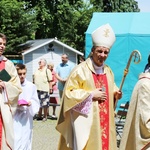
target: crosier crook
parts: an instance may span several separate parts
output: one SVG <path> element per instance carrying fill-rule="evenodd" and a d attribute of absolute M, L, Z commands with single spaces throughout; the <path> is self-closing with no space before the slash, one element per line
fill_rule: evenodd
<path fill-rule="evenodd" d="M 125 80 L 126 74 L 127 76 L 129 69 L 128 71 L 132 58 L 133 57 L 134 57 L 134 61 L 132 61 L 136 64 L 138 64 L 141 60 L 141 55 L 139 51 L 137 50 L 136 50 L 132 51 L 132 53 L 130 55 L 126 68 L 124 69 L 124 73 L 120 86 L 119 91 L 121 91 Z M 115 100 L 115 107 L 113 108 L 116 108 L 118 100 Z"/>

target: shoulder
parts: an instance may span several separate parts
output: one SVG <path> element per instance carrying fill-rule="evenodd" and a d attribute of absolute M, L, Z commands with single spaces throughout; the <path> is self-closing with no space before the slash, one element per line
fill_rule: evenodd
<path fill-rule="evenodd" d="M 30 80 L 29 82 L 26 78 L 25 83 L 30 86 L 35 86 Z"/>
<path fill-rule="evenodd" d="M 69 66 L 73 66 L 74 64 L 71 62 L 67 62 L 68 67 Z"/>
<path fill-rule="evenodd" d="M 88 66 L 86 65 L 90 62 L 88 61 L 92 61 L 88 59 L 89 60 L 86 60 L 83 62 L 77 65 L 78 66 L 83 67 L 84 66 Z"/>
<path fill-rule="evenodd" d="M 62 67 L 62 63 L 59 64 L 59 66 L 58 64 L 56 68 L 58 68 Z"/>
<path fill-rule="evenodd" d="M 53 76 L 54 74 L 55 76 L 56 72 L 54 70 L 51 72 Z"/>
<path fill-rule="evenodd" d="M 77 65 L 73 63 L 69 63 L 69 67 L 72 68 L 76 67 Z"/>
<path fill-rule="evenodd" d="M 142 73 L 139 75 L 139 79 L 138 83 L 140 84 L 141 82 L 141 86 L 145 86 L 150 87 L 150 73 L 148 72 L 146 73 Z"/>
<path fill-rule="evenodd" d="M 105 70 L 111 72 L 109 73 L 113 73 L 112 69 L 107 65 L 105 63 L 104 68 Z"/>
<path fill-rule="evenodd" d="M 17 71 L 13 62 L 8 59 L 5 61 L 5 70 L 9 72 L 9 74 L 16 76 L 17 75 Z"/>
<path fill-rule="evenodd" d="M 62 64 L 61 62 L 58 66 L 57 64 L 56 71 L 57 73 L 62 67 L 61 63 Z"/>
<path fill-rule="evenodd" d="M 35 70 L 34 74 L 39 73 L 39 69 L 38 69 L 36 70 Z"/>
<path fill-rule="evenodd" d="M 74 67 L 72 71 L 72 73 L 81 72 L 86 72 L 90 70 L 88 67 L 88 66 L 86 62 L 86 61 L 83 62 L 75 66 Z"/>
<path fill-rule="evenodd" d="M 13 62 L 8 59 L 5 57 L 5 61 L 6 65 L 13 66 L 15 67 Z"/>
<path fill-rule="evenodd" d="M 33 83 L 27 80 L 24 82 L 26 82 L 26 86 L 31 89 L 36 89 L 36 85 Z"/>
<path fill-rule="evenodd" d="M 46 71 L 48 74 L 52 74 L 52 72 L 48 69 L 46 69 Z"/>

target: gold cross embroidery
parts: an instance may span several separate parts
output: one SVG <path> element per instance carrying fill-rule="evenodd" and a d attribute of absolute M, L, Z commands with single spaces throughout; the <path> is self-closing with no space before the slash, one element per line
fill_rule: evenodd
<path fill-rule="evenodd" d="M 104 35 L 105 37 L 109 37 L 109 33 L 110 33 L 109 29 L 105 29 L 107 30 L 104 30 Z"/>

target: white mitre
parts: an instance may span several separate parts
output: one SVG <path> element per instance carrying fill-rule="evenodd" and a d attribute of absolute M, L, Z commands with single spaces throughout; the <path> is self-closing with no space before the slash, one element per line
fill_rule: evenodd
<path fill-rule="evenodd" d="M 103 46 L 110 49 L 115 41 L 116 39 L 115 35 L 113 30 L 109 24 L 104 24 L 106 25 L 103 25 L 96 29 L 92 34 L 93 47 L 94 46 Z"/>

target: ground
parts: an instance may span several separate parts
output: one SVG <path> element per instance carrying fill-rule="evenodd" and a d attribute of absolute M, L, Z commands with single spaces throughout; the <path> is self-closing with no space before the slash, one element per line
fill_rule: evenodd
<path fill-rule="evenodd" d="M 44 122 L 42 121 L 38 121 L 34 120 L 33 125 L 33 137 L 32 146 L 32 150 L 57 150 L 58 143 L 59 139 L 59 132 L 57 132 L 55 128 L 57 121 L 58 120 L 52 120 L 48 119 L 48 120 Z M 58 117 L 58 112 L 60 108 L 61 107 L 57 107 L 57 115 Z M 50 109 L 52 109 L 51 106 Z"/>
<path fill-rule="evenodd" d="M 48 120 L 44 122 L 42 121 L 38 121 L 34 120 L 33 125 L 34 125 L 33 130 L 33 135 L 32 150 L 57 150 L 59 138 L 59 132 L 57 132 L 55 128 L 56 126 L 57 120 L 52 120 L 48 119 Z M 60 106 L 58 106 L 56 110 L 57 116 L 58 116 L 60 108 Z M 120 142 L 120 138 L 117 134 L 117 141 L 119 147 Z M 52 107 L 50 107 L 50 115 L 51 113 Z M 120 134 L 122 134 L 122 130 L 119 130 Z"/>

